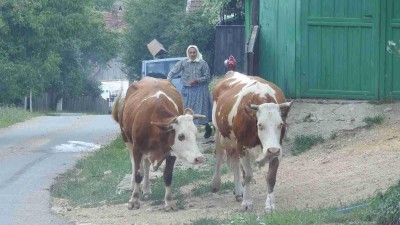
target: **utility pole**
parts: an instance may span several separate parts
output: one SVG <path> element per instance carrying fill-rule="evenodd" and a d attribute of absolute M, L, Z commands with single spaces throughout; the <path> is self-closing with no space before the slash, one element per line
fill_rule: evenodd
<path fill-rule="evenodd" d="M 30 91 L 30 106 L 29 104 L 30 108 L 30 112 L 32 113 L 32 88 Z"/>

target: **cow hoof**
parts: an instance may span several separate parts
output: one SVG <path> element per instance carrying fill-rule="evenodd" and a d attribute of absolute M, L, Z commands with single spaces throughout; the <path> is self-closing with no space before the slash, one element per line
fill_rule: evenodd
<path fill-rule="evenodd" d="M 235 198 L 237 202 L 241 202 L 243 200 L 243 196 L 241 195 L 235 195 Z"/>
<path fill-rule="evenodd" d="M 215 187 L 211 187 L 211 191 L 214 193 L 217 193 L 219 190 L 219 188 Z"/>
<path fill-rule="evenodd" d="M 137 209 L 141 208 L 140 207 L 140 203 L 138 201 L 136 202 L 128 202 L 128 210 Z"/>
<path fill-rule="evenodd" d="M 142 193 L 142 199 L 145 200 L 150 200 L 150 198 L 152 194 L 151 190 L 144 192 L 143 190 Z"/>
<path fill-rule="evenodd" d="M 265 207 L 264 210 L 265 214 L 271 214 L 275 211 L 275 207 Z"/>
<path fill-rule="evenodd" d="M 253 204 L 242 204 L 239 210 L 241 212 L 248 212 L 253 210 Z"/>
<path fill-rule="evenodd" d="M 151 199 L 151 193 L 146 193 L 148 194 L 143 194 L 142 199 L 146 201 L 147 201 Z"/>
<path fill-rule="evenodd" d="M 166 212 L 177 211 L 177 208 L 175 203 L 171 203 L 167 205 L 166 205 L 164 209 L 165 211 Z"/>
<path fill-rule="evenodd" d="M 217 178 L 213 178 L 212 184 L 211 185 L 211 189 L 213 193 L 217 193 L 220 189 L 221 184 L 221 180 Z"/>

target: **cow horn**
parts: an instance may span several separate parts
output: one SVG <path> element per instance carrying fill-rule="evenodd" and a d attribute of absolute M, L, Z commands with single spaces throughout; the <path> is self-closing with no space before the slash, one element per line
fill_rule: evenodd
<path fill-rule="evenodd" d="M 194 114 L 193 117 L 195 119 L 203 119 L 207 117 L 204 115 L 198 114 Z"/>
<path fill-rule="evenodd" d="M 258 110 L 259 109 L 259 105 L 250 104 L 250 108 L 254 110 Z"/>
<path fill-rule="evenodd" d="M 188 108 L 186 108 L 184 112 L 184 114 L 187 114 L 194 115 L 194 111 L 192 109 Z"/>

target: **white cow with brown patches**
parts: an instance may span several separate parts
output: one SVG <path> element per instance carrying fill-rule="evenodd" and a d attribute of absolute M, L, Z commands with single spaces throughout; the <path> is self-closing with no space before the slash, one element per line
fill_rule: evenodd
<path fill-rule="evenodd" d="M 171 83 L 164 79 L 158 79 L 147 77 L 140 81 L 132 84 L 127 91 L 125 98 L 121 104 L 118 97 L 114 105 L 112 115 L 115 121 L 119 123 L 122 135 L 129 152 L 132 166 L 132 187 L 134 188 L 128 204 L 129 209 L 138 209 L 140 206 L 139 198 L 140 184 L 143 180 L 142 190 L 143 194 L 147 195 L 151 194 L 149 178 L 149 168 L 152 163 L 154 168 L 158 168 L 165 159 L 166 164 L 163 177 L 166 188 L 165 195 L 165 211 L 177 209 L 175 203 L 172 199 L 171 186 L 173 169 L 176 157 L 192 164 L 198 164 L 203 162 L 204 158 L 200 151 L 196 142 L 196 137 L 197 129 L 193 121 L 194 118 L 204 118 L 204 116 L 196 115 L 189 109 L 183 110 L 183 106 L 182 97 Z"/>
<path fill-rule="evenodd" d="M 244 75 L 237 72 L 230 71 L 220 80 L 216 84 L 213 94 L 213 122 L 216 129 L 215 135 L 216 151 L 216 164 L 212 182 L 212 188 L 213 192 L 217 192 L 220 188 L 221 182 L 221 177 L 220 168 L 225 154 L 227 157 L 227 161 L 234 175 L 234 193 L 237 201 L 242 201 L 241 206 L 241 210 L 252 210 L 253 203 L 250 191 L 250 182 L 253 176 L 250 159 L 251 156 L 256 157 L 256 161 L 259 167 L 264 166 L 268 161 L 269 167 L 267 175 L 268 193 L 265 204 L 265 212 L 272 212 L 276 208 L 273 190 L 275 185 L 277 171 L 282 155 L 282 142 L 286 129 L 286 118 L 292 103 L 287 102 L 283 93 L 276 85 L 259 77 L 249 76 Z M 240 168 L 242 168 L 244 183 L 243 187 L 240 178 Z"/>

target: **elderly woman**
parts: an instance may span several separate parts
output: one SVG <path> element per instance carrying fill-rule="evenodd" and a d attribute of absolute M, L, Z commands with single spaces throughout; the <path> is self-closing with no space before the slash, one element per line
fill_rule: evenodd
<path fill-rule="evenodd" d="M 207 62 L 203 60 L 202 55 L 199 51 L 197 46 L 193 45 L 189 45 L 187 49 L 187 57 L 178 62 L 172 69 L 169 73 L 167 78 L 170 82 L 173 77 L 177 74 L 182 71 L 181 80 L 183 87 L 181 93 L 183 97 L 183 103 L 185 108 L 190 108 L 196 113 L 201 114 L 206 116 L 206 118 L 196 120 L 195 123 L 197 125 L 205 125 L 205 131 L 204 138 L 210 138 L 212 131 L 209 122 L 211 122 L 211 114 L 212 106 L 210 93 L 208 87 L 210 80 L 210 70 Z"/>

